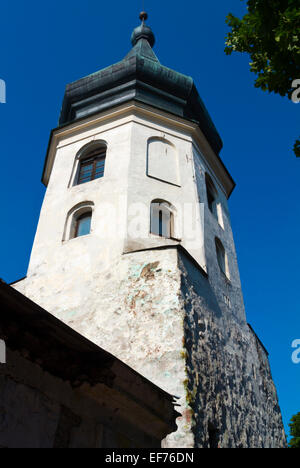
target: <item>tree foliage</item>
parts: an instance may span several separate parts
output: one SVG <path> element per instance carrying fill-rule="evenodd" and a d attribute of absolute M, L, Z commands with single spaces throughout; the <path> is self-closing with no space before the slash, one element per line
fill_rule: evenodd
<path fill-rule="evenodd" d="M 300 448 L 300 413 L 299 413 L 291 418 L 291 422 L 289 425 L 290 429 L 290 433 L 292 437 L 289 444 L 290 448 Z"/>
<path fill-rule="evenodd" d="M 297 157 L 300 157 L 300 140 L 296 140 L 296 142 L 294 146 L 294 151 Z"/>
<path fill-rule="evenodd" d="M 257 76 L 255 83 L 255 87 L 284 96 L 291 96 L 293 89 L 292 84 L 295 79 L 300 78 L 300 15 L 299 0 L 248 0 L 247 5 L 248 13 L 241 19 L 237 18 L 232 14 L 228 15 L 226 21 L 231 29 L 227 36 L 225 52 L 229 55 L 234 51 L 249 53 L 251 58 L 250 68 Z M 300 143 L 298 139 L 294 148 L 296 154 L 300 156 Z"/>

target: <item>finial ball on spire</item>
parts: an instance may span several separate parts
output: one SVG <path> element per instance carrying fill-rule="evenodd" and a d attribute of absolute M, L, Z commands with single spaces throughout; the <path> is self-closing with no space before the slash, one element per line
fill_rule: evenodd
<path fill-rule="evenodd" d="M 152 49 L 155 43 L 155 38 L 153 33 L 150 27 L 145 24 L 145 20 L 148 18 L 148 14 L 146 12 L 142 11 L 140 14 L 140 18 L 142 22 L 143 23 L 136 28 L 135 28 L 132 34 L 131 39 L 132 44 L 134 47 L 137 43 L 137 42 L 143 39 L 147 40 Z"/>
<path fill-rule="evenodd" d="M 139 17 L 141 20 L 142 21 L 146 21 L 148 18 L 148 14 L 144 11 L 142 11 L 139 16 Z"/>

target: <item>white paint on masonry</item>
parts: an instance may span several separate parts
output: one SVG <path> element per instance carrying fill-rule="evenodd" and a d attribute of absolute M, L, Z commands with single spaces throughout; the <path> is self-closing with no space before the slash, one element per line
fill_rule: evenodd
<path fill-rule="evenodd" d="M 58 130 L 52 141 L 50 156 L 54 161 L 47 166 L 45 181 L 48 185 L 29 265 L 28 276 L 44 274 L 50 275 L 52 269 L 56 270 L 59 263 L 64 264 L 70 262 L 71 256 L 78 252 L 79 244 L 84 244 L 84 240 L 73 240 L 63 244 L 65 226 L 68 214 L 79 203 L 93 203 L 94 207 L 89 253 L 89 257 L 82 261 L 91 269 L 103 262 L 104 251 L 118 257 L 123 251 L 127 251 L 175 243 L 173 241 L 156 238 L 149 234 L 151 201 L 158 198 L 167 201 L 175 207 L 175 236 L 202 267 L 206 268 L 204 245 L 204 226 L 200 214 L 199 200 L 195 177 L 192 134 L 195 130 L 192 125 L 181 125 L 180 132 L 175 119 L 172 126 L 160 114 L 154 113 L 147 120 L 138 106 L 130 106 L 124 109 L 122 113 L 106 114 L 106 119 L 100 120 L 95 119 L 82 126 L 71 125 L 69 129 Z M 107 152 L 105 177 L 82 185 L 74 185 L 74 175 L 77 171 L 78 159 L 76 158 L 82 147 L 99 140 L 107 143 Z M 155 174 L 156 178 L 147 176 L 147 159 L 149 155 L 149 147 L 151 147 L 151 175 Z M 170 159 L 174 159 L 174 170 L 167 182 Z M 162 158 L 164 147 L 169 148 L 170 157 Z M 201 166 L 202 176 L 205 171 L 205 166 L 203 161 Z M 53 264 L 53 252 L 57 261 Z M 180 181 L 180 186 L 172 183 Z M 226 183 L 226 174 L 222 175 Z M 200 151 L 197 157 L 200 161 Z"/>
<path fill-rule="evenodd" d="M 227 204 L 227 198 L 233 187 L 231 179 L 199 129 L 195 124 L 139 104 L 132 103 L 56 130 L 52 136 L 44 177 L 47 188 L 32 251 L 27 278 L 14 287 L 85 336 L 113 354 L 170 393 L 179 397 L 183 416 L 178 422 L 178 431 L 167 439 L 164 445 L 175 447 L 193 447 L 193 437 L 185 386 L 186 374 L 183 337 L 184 306 L 180 293 L 180 275 L 176 250 L 135 252 L 139 250 L 181 244 L 206 272 L 210 272 L 210 280 L 218 299 L 224 304 L 224 293 L 231 305 L 231 314 L 244 321 L 244 311 L 238 269 Z M 106 142 L 107 153 L 104 177 L 81 185 L 74 185 L 74 178 L 77 171 L 78 157 L 82 148 L 95 141 Z M 168 201 L 175 209 L 175 239 L 163 239 L 150 234 L 150 206 L 153 199 Z M 93 211 L 91 235 L 69 240 L 67 233 L 70 229 L 70 215 L 73 209 L 84 204 L 91 206 Z M 207 208 L 205 181 L 207 171 L 216 185 L 222 215 L 223 227 Z M 220 238 L 227 251 L 233 293 L 228 292 L 227 281 L 219 271 L 215 249 L 215 236 Z M 190 230 L 185 229 L 190 223 L 194 237 L 189 239 Z M 200 203 L 206 205 L 202 217 Z M 172 163 L 172 172 L 168 173 L 168 165 Z M 150 148 L 152 142 L 160 142 Z M 161 152 L 168 148 L 167 155 Z"/>

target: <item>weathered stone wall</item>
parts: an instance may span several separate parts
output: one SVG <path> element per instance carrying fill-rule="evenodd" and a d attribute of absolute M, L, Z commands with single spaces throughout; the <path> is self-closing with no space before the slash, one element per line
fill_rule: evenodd
<path fill-rule="evenodd" d="M 77 303 L 68 300 L 68 294 L 73 295 L 76 291 L 66 289 L 59 283 L 49 282 L 50 291 L 46 286 L 47 276 L 43 280 L 45 287 L 41 287 L 41 277 L 33 277 L 22 283 L 24 289 L 22 292 L 46 308 L 81 334 L 102 348 L 108 351 L 167 392 L 178 397 L 179 411 L 183 416 L 177 420 L 178 432 L 168 437 L 167 447 L 193 447 L 194 441 L 191 425 L 191 414 L 186 395 L 186 373 L 184 341 L 184 310 L 182 306 L 180 287 L 180 278 L 177 249 L 168 248 L 163 250 L 152 250 L 127 254 L 122 256 L 113 263 L 105 276 L 102 271 L 94 272 L 92 276 L 82 274 L 80 287 L 77 292 Z M 62 302 L 65 307 L 59 307 Z M 73 277 L 74 271 L 69 276 Z"/>
<path fill-rule="evenodd" d="M 160 442 L 121 418 L 112 406 L 98 404 L 92 394 L 103 393 L 104 389 L 96 386 L 92 388 L 86 383 L 84 387 L 75 389 L 67 382 L 55 377 L 44 371 L 40 365 L 33 363 L 19 353 L 7 349 L 7 364 L 0 366 L 0 448 L 82 448 L 157 447 Z"/>
<path fill-rule="evenodd" d="M 219 185 L 217 180 L 204 164 L 204 159 L 198 151 L 194 150 L 194 159 L 196 178 L 196 182 L 199 200 L 204 204 L 204 232 L 205 246 L 206 268 L 211 286 L 214 291 L 218 305 L 224 314 L 228 314 L 230 318 L 232 317 L 243 326 L 245 322 L 245 311 L 237 259 L 236 252 L 227 200 Z M 207 200 L 205 174 L 208 173 L 213 179 L 218 196 L 218 203 L 221 214 L 222 224 L 217 218 L 208 208 Z M 218 264 L 215 241 L 216 238 L 220 239 L 225 249 L 228 262 L 228 278 L 221 272 Z"/>
<path fill-rule="evenodd" d="M 287 446 L 276 390 L 272 380 L 268 359 L 266 352 L 248 325 L 236 320 L 234 316 L 223 311 L 218 304 L 218 299 L 207 278 L 203 277 L 198 270 L 185 256 L 180 255 L 180 267 L 182 278 L 182 291 L 185 307 L 185 343 L 187 355 L 188 391 L 188 401 L 193 410 L 195 442 L 195 447 L 209 447 L 212 443 L 224 448 L 250 448 L 278 448 Z"/>
<path fill-rule="evenodd" d="M 280 415 L 267 361 L 262 360 L 254 339 L 247 326 L 235 248 L 224 186 L 229 184 L 225 172 L 202 135 L 194 131 L 191 123 L 179 121 L 172 116 L 160 115 L 147 107 L 143 112 L 134 105 L 127 115 L 102 116 L 77 126 L 59 130 L 57 137 L 52 144 L 53 166 L 33 249 L 27 279 L 13 286 L 85 336 L 123 361 L 166 391 L 178 396 L 182 415 L 178 420 L 178 430 L 163 442 L 164 446 L 181 447 L 204 446 L 208 444 L 207 423 L 220 431 L 221 446 L 258 445 L 280 445 L 283 440 Z M 77 186 L 68 186 L 76 155 L 82 145 L 101 138 L 107 142 L 107 165 L 104 179 Z M 174 147 L 178 166 L 178 185 L 147 176 L 149 142 L 154 138 L 169 142 Z M 166 200 L 175 207 L 175 224 L 179 239 L 164 239 L 150 234 L 150 204 L 153 199 Z M 74 205 L 88 201 L 94 204 L 91 235 L 66 241 L 62 240 L 67 214 Z M 208 208 L 205 179 L 207 173 L 213 179 L 218 196 L 219 220 Z M 229 275 L 225 276 L 218 265 L 215 238 L 220 239 L 226 251 Z M 200 267 L 178 263 L 177 244 L 184 246 Z M 192 220 L 196 228 L 196 235 L 192 243 L 183 230 Z M 180 208 L 186 204 L 198 211 L 182 219 Z M 114 219 L 111 209 L 103 210 L 103 201 L 116 207 L 118 216 Z M 136 223 L 142 235 L 134 237 L 130 233 Z M 156 165 L 165 156 L 154 151 Z M 204 218 L 200 215 L 198 201 L 204 205 Z M 190 403 L 197 422 L 194 427 Z M 116 235 L 110 235 L 109 228 L 113 226 Z"/>
<path fill-rule="evenodd" d="M 82 334 L 109 351 L 160 387 L 179 398 L 179 412 L 183 415 L 177 419 L 178 430 L 163 441 L 163 447 L 206 447 L 210 444 L 208 428 L 217 431 L 217 442 L 220 447 L 283 447 L 286 442 L 275 388 L 273 384 L 266 353 L 240 315 L 232 313 L 232 309 L 228 307 L 215 287 L 215 277 L 211 281 L 186 253 L 178 253 L 177 248 L 166 248 L 162 250 L 152 250 L 124 255 L 112 268 L 108 277 L 93 277 L 93 285 L 99 285 L 85 294 L 86 301 L 83 309 L 82 302 L 73 310 L 72 317 L 68 311 L 57 315 Z M 228 285 L 234 298 L 237 293 L 232 285 Z"/>

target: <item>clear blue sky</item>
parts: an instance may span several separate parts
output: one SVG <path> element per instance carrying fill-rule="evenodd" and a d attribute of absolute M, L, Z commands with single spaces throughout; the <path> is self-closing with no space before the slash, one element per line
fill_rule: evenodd
<path fill-rule="evenodd" d="M 228 58 L 224 53 L 224 39 L 227 29 L 225 18 L 229 11 L 241 16 L 245 10 L 245 3 L 238 0 L 219 0 L 212 2 L 165 0 L 145 0 L 145 8 L 149 13 L 149 22 L 156 36 L 155 52 L 163 64 L 193 77 L 200 93 L 224 141 L 221 156 L 237 183 L 237 187 L 230 200 L 230 207 L 248 319 L 270 352 L 270 360 L 286 427 L 291 416 L 300 411 L 300 365 L 291 364 L 291 341 L 300 338 L 300 255 L 299 251 L 300 231 L 299 205 L 300 197 L 300 159 L 296 159 L 292 152 L 292 145 L 299 133 L 299 116 L 300 106 L 278 96 L 268 94 L 254 88 L 254 75 L 249 72 L 249 56 L 238 54 Z M 50 129 L 56 127 L 66 84 L 122 59 L 131 47 L 130 36 L 133 28 L 139 24 L 138 14 L 142 6 L 142 0 L 102 2 L 98 0 L 52 0 L 48 2 L 18 0 L 2 3 L 0 36 L 1 52 L 0 78 L 7 82 L 7 104 L 0 104 L 0 136 L 2 221 L 0 252 L 0 277 L 9 282 L 25 276 L 40 209 L 45 189 L 40 182 Z"/>

